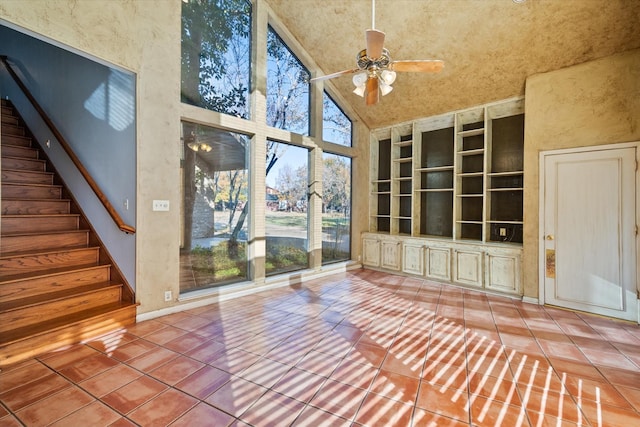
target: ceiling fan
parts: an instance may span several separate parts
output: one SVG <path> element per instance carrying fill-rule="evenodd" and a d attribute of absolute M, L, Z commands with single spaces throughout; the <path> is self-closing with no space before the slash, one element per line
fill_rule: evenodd
<path fill-rule="evenodd" d="M 393 61 L 388 50 L 384 47 L 385 33 L 375 29 L 375 0 L 372 0 L 372 28 L 365 31 L 366 48 L 360 51 L 356 57 L 357 68 L 345 70 L 311 79 L 310 81 L 317 81 L 326 80 L 353 73 L 353 82 L 356 87 L 353 92 L 358 95 L 364 97 L 367 105 L 375 105 L 379 100 L 380 94 L 386 95 L 393 90 L 392 85 L 396 78 L 396 72 L 424 72 L 435 73 L 441 71 L 444 66 L 444 62 L 440 60 L 401 60 Z"/>

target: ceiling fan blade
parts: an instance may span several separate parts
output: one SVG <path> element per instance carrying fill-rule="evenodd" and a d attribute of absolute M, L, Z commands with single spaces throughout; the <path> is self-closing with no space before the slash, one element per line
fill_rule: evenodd
<path fill-rule="evenodd" d="M 366 50 L 368 58 L 373 59 L 380 58 L 382 55 L 382 51 L 384 43 L 385 37 L 385 33 L 381 31 L 373 29 L 367 29 L 366 32 Z"/>
<path fill-rule="evenodd" d="M 366 83 L 366 92 L 365 90 L 366 105 L 372 105 L 376 104 L 379 100 L 379 82 L 377 76 L 369 76 Z"/>
<path fill-rule="evenodd" d="M 399 61 L 394 61 L 390 64 L 389 69 L 398 72 L 431 72 L 433 73 L 441 71 L 444 67 L 444 62 L 440 60 L 401 60 Z"/>
<path fill-rule="evenodd" d="M 310 79 L 310 83 L 311 82 L 326 80 L 330 79 L 344 75 L 351 74 L 362 71 L 363 70 L 357 69 L 351 69 L 349 70 L 345 70 L 330 74 L 322 76 L 320 76 Z"/>

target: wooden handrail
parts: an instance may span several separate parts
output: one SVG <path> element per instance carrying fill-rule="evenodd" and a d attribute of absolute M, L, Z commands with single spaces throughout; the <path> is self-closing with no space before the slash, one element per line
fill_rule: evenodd
<path fill-rule="evenodd" d="M 88 171 L 82 164 L 80 160 L 75 154 L 70 146 L 41 107 L 13 69 L 5 55 L 0 55 L 0 59 L 9 73 L 47 125 L 64 150 L 73 162 L 103 205 L 118 227 L 122 231 L 129 234 L 135 233 L 135 228 L 129 225 L 125 224 L 119 215 Z"/>

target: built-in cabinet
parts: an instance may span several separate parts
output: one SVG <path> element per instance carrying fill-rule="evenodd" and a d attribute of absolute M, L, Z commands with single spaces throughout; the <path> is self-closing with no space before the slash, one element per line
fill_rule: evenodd
<path fill-rule="evenodd" d="M 433 280 L 516 295 L 522 295 L 521 259 L 522 249 L 519 245 L 490 243 L 485 244 L 457 241 L 450 239 L 435 239 L 375 233 L 365 233 L 363 239 L 363 264 L 368 267 L 381 268 Z"/>
<path fill-rule="evenodd" d="M 523 220 L 524 99 L 516 98 L 373 131 L 371 141 L 371 192 L 369 233 L 363 243 L 363 264 L 433 279 L 515 294 L 521 293 L 520 285 Z"/>

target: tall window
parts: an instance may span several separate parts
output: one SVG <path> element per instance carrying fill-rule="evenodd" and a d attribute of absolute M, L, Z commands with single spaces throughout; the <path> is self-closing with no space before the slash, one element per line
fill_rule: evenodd
<path fill-rule="evenodd" d="M 350 259 L 351 204 L 351 158 L 328 153 L 323 153 L 323 160 L 322 232 L 322 263 L 325 264 Z"/>
<path fill-rule="evenodd" d="M 323 140 L 326 141 L 350 147 L 352 144 L 352 122 L 348 117 L 325 91 L 323 94 Z"/>
<path fill-rule="evenodd" d="M 181 292 L 228 283 L 247 280 L 247 218 L 249 196 L 248 183 L 247 148 L 249 144 L 249 137 L 241 134 L 219 130 L 211 127 L 182 122 L 183 151 L 182 170 L 183 192 L 183 228 L 181 250 L 181 269 L 180 284 Z"/>
<path fill-rule="evenodd" d="M 309 134 L 310 121 L 309 72 L 289 49 L 270 26 L 267 37 L 267 125 L 305 135 Z"/>
<path fill-rule="evenodd" d="M 271 275 L 308 268 L 308 220 L 307 216 L 308 208 L 308 150 L 303 148 L 268 140 L 267 144 L 266 209 L 266 274 Z"/>
<path fill-rule="evenodd" d="M 249 118 L 250 59 L 251 55 L 251 2 L 247 0 L 190 0 L 182 3 L 182 67 L 181 98 L 183 102 L 211 110 L 244 118 Z"/>

